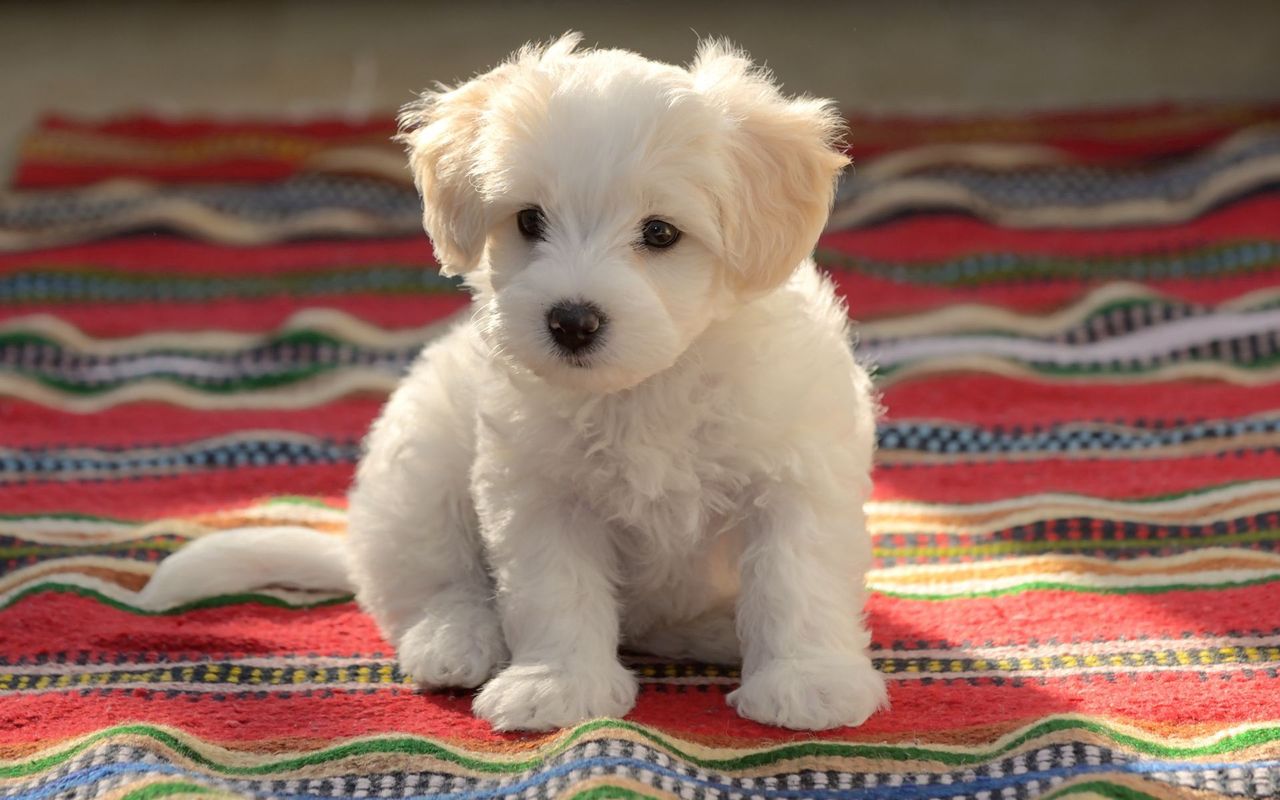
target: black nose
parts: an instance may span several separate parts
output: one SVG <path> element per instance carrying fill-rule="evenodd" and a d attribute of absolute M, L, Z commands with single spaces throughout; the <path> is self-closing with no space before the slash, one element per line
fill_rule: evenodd
<path fill-rule="evenodd" d="M 590 346 L 599 336 L 606 325 L 606 320 L 602 312 L 593 304 L 564 302 L 556 305 L 550 309 L 547 315 L 547 326 L 555 342 L 562 348 L 574 354 Z"/>

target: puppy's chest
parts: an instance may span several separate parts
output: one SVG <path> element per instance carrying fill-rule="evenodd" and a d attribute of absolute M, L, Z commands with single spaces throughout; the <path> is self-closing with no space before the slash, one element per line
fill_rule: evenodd
<path fill-rule="evenodd" d="M 740 449 L 734 446 L 736 421 L 725 413 L 714 395 L 684 404 L 605 403 L 564 423 L 561 442 L 574 456 L 561 464 L 561 479 L 603 518 L 635 538 L 638 546 L 651 539 L 654 546 L 667 549 L 680 543 L 695 544 L 709 528 L 719 526 L 733 516 L 751 476 Z"/>

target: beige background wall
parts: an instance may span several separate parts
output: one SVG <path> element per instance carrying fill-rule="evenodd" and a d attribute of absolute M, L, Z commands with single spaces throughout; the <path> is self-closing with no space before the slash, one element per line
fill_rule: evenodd
<path fill-rule="evenodd" d="M 393 109 L 431 81 L 462 78 L 500 58 L 521 42 L 577 28 L 592 42 L 632 48 L 665 60 L 687 60 L 699 34 L 728 35 L 768 62 L 789 88 L 836 98 L 849 109 L 921 112 L 1117 104 L 1158 100 L 1280 98 L 1280 0 L 970 0 L 898 0 L 894 2 L 644 2 L 415 2 L 271 0 L 212 2 L 32 2 L 0 2 L 0 156 L 8 156 L 17 137 L 43 109 L 95 116 L 142 108 L 169 113 L 309 114 L 322 112 L 360 115 Z"/>

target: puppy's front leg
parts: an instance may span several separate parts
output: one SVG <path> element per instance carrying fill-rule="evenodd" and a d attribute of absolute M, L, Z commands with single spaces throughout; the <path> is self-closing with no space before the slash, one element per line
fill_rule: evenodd
<path fill-rule="evenodd" d="M 544 499 L 555 494 L 524 490 L 516 497 L 508 496 L 500 513 L 485 514 L 485 535 L 498 588 L 498 606 L 513 661 L 481 690 L 472 706 L 476 714 L 490 721 L 497 730 L 541 730 L 570 726 L 595 717 L 625 715 L 633 706 L 637 689 L 636 678 L 618 662 L 619 618 L 614 592 L 614 555 L 606 526 L 585 508 Z"/>
<path fill-rule="evenodd" d="M 815 730 L 861 723 L 886 702 L 885 684 L 866 653 L 871 639 L 862 620 L 863 579 L 870 562 L 870 547 L 861 506 L 818 508 L 806 498 L 802 488 L 777 488 L 766 496 L 749 528 L 742 566 L 742 586 L 738 610 L 738 630 L 744 648 L 743 685 L 729 696 L 729 702 L 745 717 L 790 728 Z"/>

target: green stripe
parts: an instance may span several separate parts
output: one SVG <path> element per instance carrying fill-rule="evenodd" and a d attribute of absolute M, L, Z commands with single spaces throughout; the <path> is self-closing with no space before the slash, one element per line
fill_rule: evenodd
<path fill-rule="evenodd" d="M 205 303 L 225 299 L 249 299 L 280 295 L 303 298 L 321 296 L 363 294 L 386 295 L 438 294 L 461 291 L 461 280 L 441 276 L 433 264 L 411 265 L 370 264 L 366 265 L 272 275 L 177 275 L 155 272 L 115 272 L 93 267 L 39 268 L 0 276 L 0 303 L 11 304 L 75 301 L 169 303 Z"/>
<path fill-rule="evenodd" d="M 250 593 L 238 593 L 201 599 L 160 611 L 141 608 L 112 598 L 96 590 L 72 584 L 51 582 L 36 584 L 16 593 L 0 605 L 0 611 L 5 610 L 30 597 L 42 594 L 71 594 L 94 600 L 115 609 L 142 616 L 173 616 L 195 610 L 212 609 L 247 604 L 256 604 L 279 608 L 302 610 L 345 604 L 354 600 L 350 594 L 307 603 L 294 603 L 269 595 Z"/>
<path fill-rule="evenodd" d="M 0 521 L 16 521 L 59 520 L 141 526 L 152 521 L 106 516 L 76 512 L 64 512 L 52 511 L 36 513 L 0 513 Z M 333 511 L 342 512 L 343 508 L 321 498 L 305 496 L 287 495 L 278 495 L 248 507 L 232 509 L 230 513 L 249 512 L 259 508 L 269 508 L 276 505 L 310 507 Z"/>
<path fill-rule="evenodd" d="M 629 731 L 674 757 L 696 767 L 721 771 L 736 771 L 764 767 L 799 758 L 853 759 L 858 758 L 897 762 L 918 760 L 959 767 L 984 763 L 1011 754 L 1048 735 L 1066 731 L 1085 731 L 1108 738 L 1112 743 L 1142 755 L 1171 759 L 1187 759 L 1223 754 L 1280 740 L 1280 726 L 1271 726 L 1228 735 L 1213 744 L 1192 747 L 1170 745 L 1121 732 L 1101 722 L 1069 717 L 1054 717 L 1034 723 L 1002 745 L 963 752 L 925 746 L 825 741 L 814 741 L 779 745 L 728 758 L 699 758 L 683 750 L 673 740 L 640 724 L 619 720 L 598 720 L 573 728 L 560 741 L 529 759 L 511 761 L 466 755 L 429 740 L 408 736 L 383 736 L 330 746 L 302 756 L 272 760 L 252 766 L 223 764 L 208 757 L 169 732 L 148 724 L 129 724 L 105 728 L 66 750 L 0 767 L 0 778 L 22 777 L 57 767 L 93 746 L 112 737 L 130 735 L 150 738 L 214 774 L 249 776 L 291 772 L 357 755 L 388 754 L 427 756 L 485 774 L 512 774 L 534 769 L 585 739 L 606 737 L 610 731 Z"/>
<path fill-rule="evenodd" d="M 1098 595 L 1150 595 L 1181 591 L 1215 591 L 1269 584 L 1280 581 L 1280 573 L 1259 578 L 1203 584 L 1176 583 L 1145 586 L 1101 587 L 1050 581 L 1030 581 L 999 589 L 945 593 L 915 593 L 872 588 L 874 594 L 905 600 L 934 601 L 1000 597 L 1035 591 L 1056 591 Z M 141 608 L 115 599 L 95 590 L 71 584 L 55 583 L 39 583 L 16 593 L 0 606 L 0 610 L 6 609 L 29 597 L 46 593 L 73 594 L 100 602 L 118 610 L 144 616 L 168 616 L 181 614 L 192 610 L 219 608 L 245 604 L 257 604 L 290 609 L 307 609 L 343 604 L 352 601 L 350 594 L 310 603 L 294 603 L 268 595 L 252 593 L 238 593 L 207 598 L 160 611 Z"/>
<path fill-rule="evenodd" d="M 1168 278 L 1210 277 L 1262 272 L 1280 265 L 1280 241 L 1262 240 L 1240 240 L 1178 251 L 1141 254 L 1129 257 L 1072 258 L 1052 255 L 987 253 L 973 253 L 945 260 L 906 262 L 877 261 L 827 248 L 820 248 L 815 254 L 818 262 L 826 266 L 858 272 L 900 284 L 972 287 L 1035 278 L 1048 280 L 1119 279 L 1138 281 Z"/>
<path fill-rule="evenodd" d="M 159 302 L 204 302 L 224 298 L 251 298 L 279 294 L 304 297 L 356 293 L 383 294 L 437 293 L 458 290 L 459 281 L 440 276 L 433 264 L 377 263 L 291 272 L 286 274 L 229 276 L 217 274 L 179 275 L 159 271 L 122 273 L 88 265 L 39 267 L 10 275 L 5 282 L 16 288 L 0 296 L 0 302 L 39 302 L 94 299 L 111 300 L 111 294 L 121 294 L 124 301 Z M 972 253 L 950 259 L 918 262 L 872 260 L 824 247 L 815 254 L 821 263 L 905 284 L 929 284 L 947 286 L 975 286 L 1038 277 L 1046 279 L 1118 279 L 1139 280 L 1166 277 L 1188 277 L 1188 265 L 1201 264 L 1204 276 L 1260 272 L 1280 264 L 1280 242 L 1265 240 L 1242 240 L 1176 251 L 1141 254 L 1130 257 L 1074 258 L 1037 254 Z"/>
<path fill-rule="evenodd" d="M 345 340 L 322 331 L 302 328 L 293 329 L 278 333 L 266 333 L 254 340 L 251 347 L 266 347 L 274 345 L 287 345 L 302 344 L 306 345 L 355 346 Z M 0 333 L 0 346 L 27 345 L 34 345 L 62 350 L 74 350 L 55 339 L 40 334 L 27 331 L 15 330 Z M 160 355 L 194 357 L 211 354 L 224 354 L 238 351 L 245 348 L 186 349 L 170 347 L 130 350 L 125 355 Z"/>
<path fill-rule="evenodd" d="M 1211 547 L 1237 547 L 1250 544 L 1280 541 L 1280 529 L 1240 533 L 1214 534 L 1210 537 L 1181 539 L 1176 537 L 1164 538 L 1108 540 L 1095 540 L 1090 539 L 1046 541 L 996 542 L 966 546 L 934 546 L 874 547 L 873 552 L 876 558 L 917 559 L 922 560 L 971 556 L 1035 555 L 1049 552 L 1092 551 L 1119 551 L 1153 549 L 1165 547 L 1173 550 L 1188 551 Z"/>
<path fill-rule="evenodd" d="M 661 795 L 650 794 L 639 792 L 620 786 L 604 785 L 570 795 L 573 800 L 633 800 L 657 800 Z M 612 776 L 600 776 L 608 779 Z"/>
<path fill-rule="evenodd" d="M 159 537 L 148 538 L 90 545 L 39 545 L 0 547 L 0 560 L 13 559 L 44 555 L 52 557 L 64 557 L 144 549 L 155 551 L 172 552 L 184 546 L 190 539 L 167 541 Z"/>
<path fill-rule="evenodd" d="M 1135 366 L 1127 365 L 1121 366 L 1110 363 L 1095 363 L 1062 365 L 998 356 L 991 357 L 1003 363 L 1020 364 L 1036 375 L 1061 378 L 1127 375 L 1138 376 L 1154 374 L 1171 367 L 1192 364 L 1221 364 L 1248 371 L 1262 371 L 1280 364 L 1280 352 L 1248 361 L 1241 361 L 1228 358 L 1181 358 L 1176 362 L 1162 355 L 1159 361 L 1149 365 Z M 945 363 L 953 360 L 955 356 L 931 356 L 926 358 L 909 360 L 892 366 L 877 365 L 874 378 L 890 377 L 905 368 L 916 366 L 922 363 Z M 919 374 L 911 377 L 917 380 L 936 376 L 929 374 Z M 983 375 L 986 370 L 978 369 L 970 371 Z"/>
<path fill-rule="evenodd" d="M 336 365 L 314 365 L 307 367 L 288 369 L 280 372 L 250 377 L 235 377 L 227 379 L 219 379 L 217 384 L 182 376 L 172 375 L 149 375 L 144 377 L 124 379 L 90 385 L 75 383 L 22 368 L 3 370 L 27 376 L 41 384 L 65 393 L 78 396 L 93 396 L 145 381 L 159 381 L 180 385 L 210 394 L 229 394 L 262 390 L 293 384 L 343 368 Z"/>
<path fill-rule="evenodd" d="M 1276 483 L 1280 483 L 1271 478 L 1258 478 L 1229 481 L 1218 483 L 1208 483 L 1188 489 L 1133 497 L 1110 498 L 1076 492 L 1055 492 L 1053 496 L 1074 500 L 1094 502 L 1100 501 L 1147 505 L 1204 495 L 1238 487 Z M 988 502 L 972 503 L 952 503 L 917 500 L 909 500 L 900 503 L 914 508 L 926 509 L 955 507 L 962 508 L 986 507 L 993 504 Z M 1039 495 L 1018 495 L 1001 499 L 1004 501 L 1022 499 Z"/>
<path fill-rule="evenodd" d="M 1091 793 L 1115 800 L 1160 800 L 1155 796 L 1129 787 L 1121 784 L 1104 781 L 1090 781 L 1055 790 L 1042 796 L 1041 800 L 1056 800 L 1063 797 L 1086 793 Z"/>
<path fill-rule="evenodd" d="M 1082 539 L 1076 540 L 1001 542 L 979 543 L 967 546 L 933 546 L 873 547 L 874 558 L 904 560 L 928 563 L 934 560 L 966 557 L 994 559 L 1007 556 L 1023 556 L 1059 553 L 1133 551 L 1157 549 L 1185 552 L 1217 547 L 1236 548 L 1248 553 L 1259 552 L 1246 545 L 1280 542 L 1280 530 L 1216 534 L 1208 537 L 1188 538 L 1102 540 Z M 67 545 L 42 543 L 26 545 L 0 546 L 0 560 L 37 556 L 58 557 L 111 553 L 129 550 L 147 550 L 171 553 L 183 547 L 190 539 L 184 534 L 158 532 L 155 536 L 104 543 Z M 15 539 L 22 539 L 21 535 L 11 535 Z"/>
<path fill-rule="evenodd" d="M 179 794 L 217 794 L 227 796 L 235 796 L 234 793 L 217 790 L 197 784 L 188 782 L 163 782 L 149 785 L 126 794 L 121 800 L 153 800 Z"/>
<path fill-rule="evenodd" d="M 1200 584 L 1176 583 L 1145 586 L 1101 587 L 1050 581 L 1030 581 L 1003 588 L 968 592 L 938 593 L 922 593 L 898 592 L 872 588 L 873 593 L 895 598 L 911 600 L 940 601 L 975 598 L 992 598 L 1034 591 L 1061 591 L 1082 594 L 1123 595 L 1144 595 L 1161 594 L 1178 591 L 1209 591 L 1242 588 L 1273 583 L 1280 581 L 1280 573 L 1247 580 Z"/>

